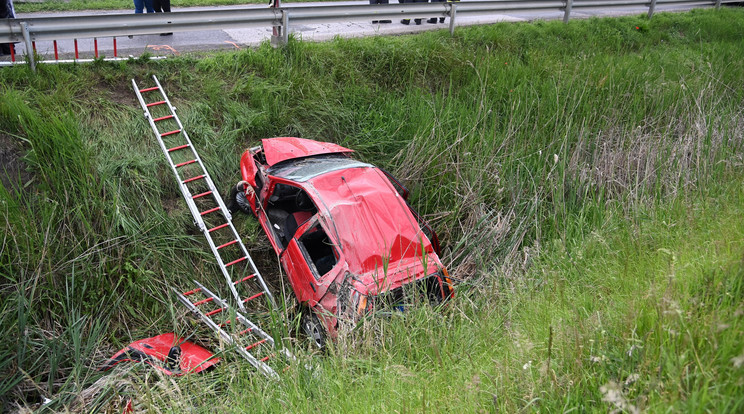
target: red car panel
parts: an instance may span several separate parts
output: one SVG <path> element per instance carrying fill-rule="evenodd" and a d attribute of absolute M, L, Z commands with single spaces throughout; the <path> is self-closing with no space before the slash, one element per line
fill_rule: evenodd
<path fill-rule="evenodd" d="M 275 138 L 262 140 L 263 149 L 266 156 L 267 165 L 272 166 L 280 162 L 291 159 L 323 154 L 336 153 L 350 153 L 354 151 L 332 143 L 328 143 L 299 138 L 289 137 Z"/>

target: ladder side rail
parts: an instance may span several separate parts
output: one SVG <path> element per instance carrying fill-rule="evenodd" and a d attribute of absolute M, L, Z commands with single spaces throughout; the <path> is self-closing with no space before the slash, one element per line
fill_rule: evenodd
<path fill-rule="evenodd" d="M 274 338 L 261 329 L 243 315 L 236 311 L 236 319 L 245 326 L 251 330 L 251 332 L 257 333 L 261 338 L 266 340 L 272 347 L 276 349 L 276 346 Z M 216 304 L 221 307 L 227 307 L 228 305 L 219 297 L 201 284 L 195 281 L 198 287 L 202 289 L 202 293 L 209 297 L 211 297 Z M 294 361 L 296 359 L 292 354 L 285 346 L 279 351 L 287 358 Z"/>
<path fill-rule="evenodd" d="M 168 151 L 149 110 L 144 100 L 134 79 L 131 79 L 140 104 L 145 111 L 145 115 L 170 166 L 178 182 L 179 188 L 195 221 L 195 223 L 205 236 L 212 251 L 233 295 L 241 310 L 245 309 L 243 304 L 220 255 L 212 238 L 193 199 L 193 196 L 184 182 L 175 165 Z M 231 224 L 231 218 L 212 182 L 200 158 L 186 132 L 175 110 L 156 76 L 152 75 L 158 90 L 170 111 L 199 166 L 203 174 L 214 197 L 220 206 L 222 213 L 226 215 L 226 221 Z"/>
<path fill-rule="evenodd" d="M 257 333 L 262 339 L 266 339 L 270 344 L 273 348 L 275 346 L 275 342 L 272 336 L 268 334 L 261 329 L 249 320 L 244 316 L 238 312 L 236 312 L 236 318 L 253 332 Z M 195 281 L 198 287 L 202 289 L 203 294 L 212 298 L 213 298 L 214 303 L 221 307 L 227 308 L 228 304 L 214 293 L 208 289 L 198 282 Z"/>
<path fill-rule="evenodd" d="M 264 292 L 269 298 L 272 309 L 276 310 L 277 308 L 274 298 L 261 275 L 232 223 L 232 217 L 216 187 L 201 158 L 198 154 L 175 110 L 156 76 L 153 74 L 153 79 L 176 122 L 180 131 L 188 145 L 203 173 L 207 185 L 227 222 L 235 240 L 237 240 L 243 255 L 247 258 L 251 265 L 253 273 L 256 274 L 259 281 Z M 204 224 L 202 217 L 198 210 L 194 209 L 191 214 L 197 222 L 197 224 L 208 240 L 211 249 L 218 261 L 219 266 L 229 285 L 231 291 L 241 310 L 246 310 L 236 289 L 231 283 L 231 279 L 217 248 Z M 160 148 L 166 148 L 162 144 Z M 155 125 L 152 121 L 150 125 Z"/>
<path fill-rule="evenodd" d="M 235 341 L 230 334 L 226 332 L 221 328 L 212 320 L 203 313 L 178 291 L 173 289 L 180 301 L 190 310 L 197 315 L 214 331 L 226 342 L 235 347 L 239 354 L 245 358 L 248 362 L 262 373 L 268 377 L 279 381 L 279 375 L 270 367 L 266 364 L 258 360 Z"/>
<path fill-rule="evenodd" d="M 203 173 L 205 181 L 209 189 L 213 194 L 215 199 L 227 221 L 231 221 L 232 217 L 225 205 L 208 172 L 188 135 L 175 110 L 156 76 L 153 74 L 153 79 L 160 91 L 169 109 L 174 116 L 174 119 L 178 126 L 180 131 L 188 145 Z"/>
<path fill-rule="evenodd" d="M 263 290 L 269 299 L 271 306 L 274 311 L 277 311 L 278 307 L 277 306 L 274 298 L 267 286 L 262 276 L 258 270 L 252 258 L 239 235 L 232 222 L 233 221 L 229 221 L 229 227 L 233 233 L 235 239 L 238 240 L 238 244 L 243 254 L 247 259 Z"/>
<path fill-rule="evenodd" d="M 223 261 L 220 255 L 216 245 L 213 240 L 209 231 L 205 226 L 202 231 L 218 263 L 218 267 L 219 267 L 223 275 L 234 298 L 238 305 L 239 309 L 245 310 L 245 307 L 241 299 L 236 287 L 233 283 L 230 275 L 228 270 Z M 226 222 L 232 226 L 231 220 Z"/>
<path fill-rule="evenodd" d="M 132 83 L 139 102 L 144 112 L 144 116 L 148 121 L 157 139 L 159 145 L 166 158 L 169 165 L 178 182 L 180 190 L 184 199 L 186 200 L 188 208 L 192 212 L 192 216 L 196 210 L 198 216 L 198 211 L 189 191 L 183 182 L 183 181 L 169 154 L 152 117 L 151 113 L 144 100 L 134 79 L 132 79 Z M 160 93 L 166 99 L 164 92 L 160 89 Z M 204 225 L 202 221 L 200 227 L 201 229 Z"/>

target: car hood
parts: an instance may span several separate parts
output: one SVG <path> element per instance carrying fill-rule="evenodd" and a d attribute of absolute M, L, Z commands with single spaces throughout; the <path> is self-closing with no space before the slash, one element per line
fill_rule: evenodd
<path fill-rule="evenodd" d="M 262 139 L 262 145 L 268 166 L 272 166 L 283 161 L 315 155 L 337 153 L 350 153 L 354 151 L 335 144 L 322 142 L 306 139 L 290 137 L 277 137 L 279 138 Z"/>

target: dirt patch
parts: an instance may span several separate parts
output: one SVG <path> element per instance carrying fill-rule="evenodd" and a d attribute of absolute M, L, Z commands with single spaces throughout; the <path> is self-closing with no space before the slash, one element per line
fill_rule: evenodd
<path fill-rule="evenodd" d="M 131 84 L 125 83 L 124 84 L 108 85 L 100 85 L 103 90 L 108 96 L 110 101 L 123 106 L 130 107 L 137 107 L 137 101 Z"/>
<path fill-rule="evenodd" d="M 33 174 L 28 171 L 27 167 L 22 158 L 25 151 L 20 140 L 4 133 L 0 132 L 0 181 L 5 188 L 11 191 L 21 191 L 33 178 Z"/>

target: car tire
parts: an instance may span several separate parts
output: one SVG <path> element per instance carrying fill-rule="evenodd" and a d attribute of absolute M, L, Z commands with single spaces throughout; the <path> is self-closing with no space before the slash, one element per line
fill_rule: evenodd
<path fill-rule="evenodd" d="M 248 214 L 253 215 L 253 212 L 247 199 L 244 192 L 238 191 L 237 186 L 233 186 L 230 191 L 228 197 L 226 204 L 226 206 L 230 212 L 230 213 L 234 213 L 238 211 Z"/>
<path fill-rule="evenodd" d="M 326 337 L 326 332 L 325 328 L 319 319 L 311 309 L 306 308 L 302 310 L 301 317 L 301 328 L 313 345 L 319 349 L 323 349 L 325 347 Z"/>

